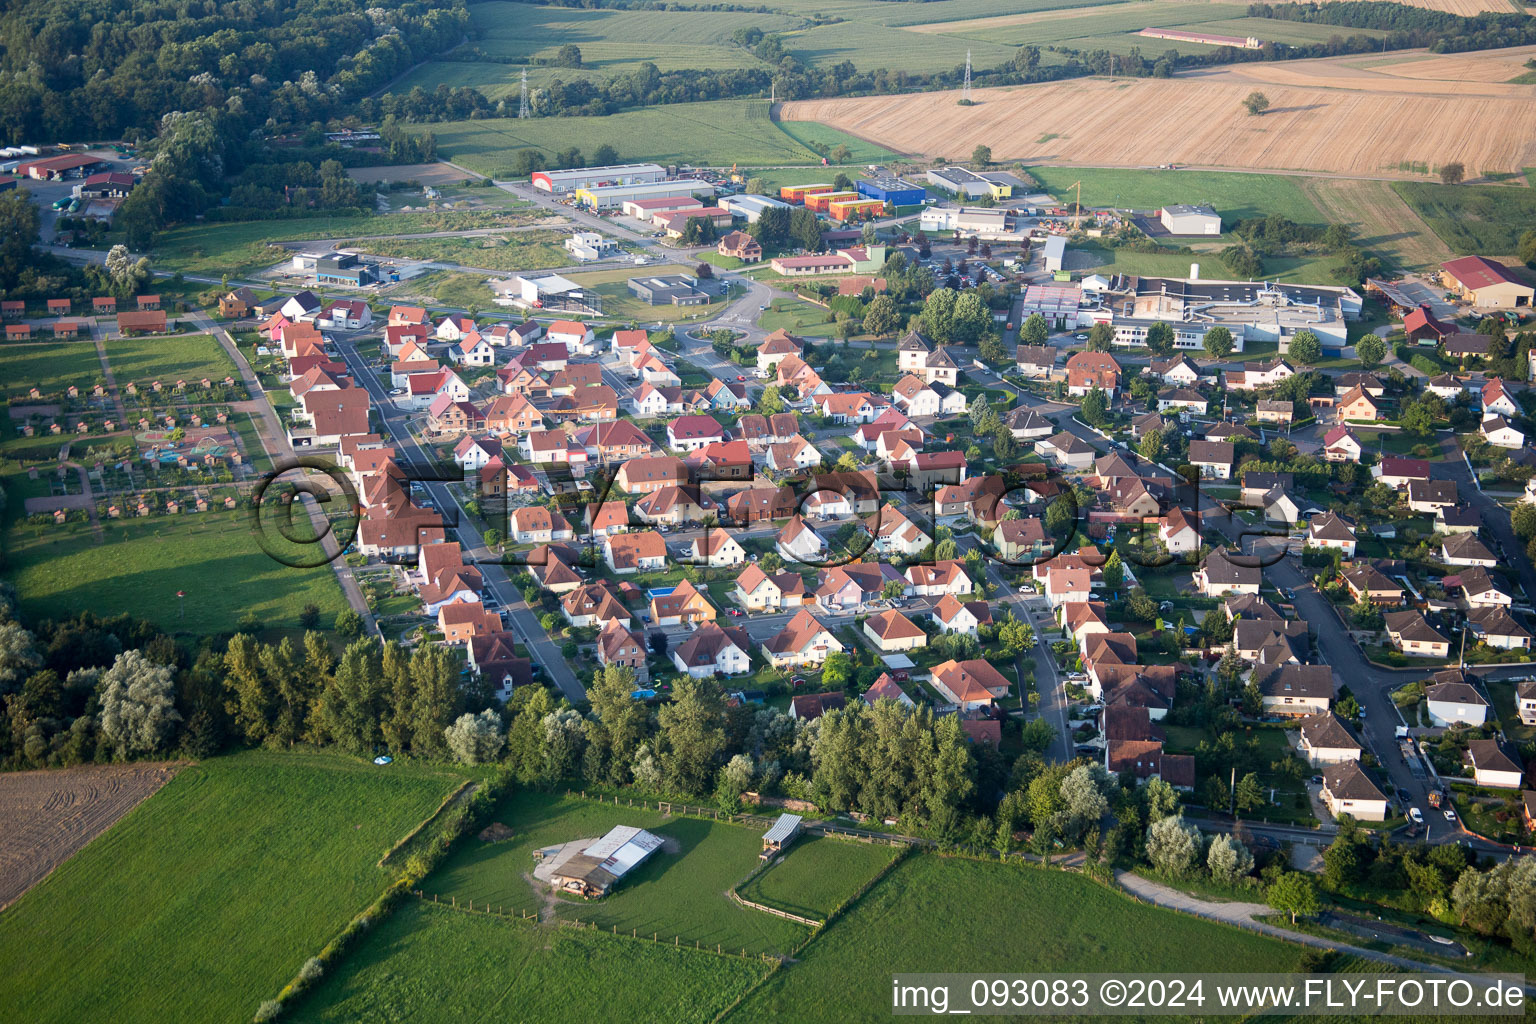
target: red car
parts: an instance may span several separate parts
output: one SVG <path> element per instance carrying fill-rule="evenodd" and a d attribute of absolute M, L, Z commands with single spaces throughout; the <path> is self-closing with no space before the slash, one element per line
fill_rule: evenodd
<path fill-rule="evenodd" d="M 738 375 L 736 379 L 739 382 L 744 382 L 746 379 L 744 375 Z"/>

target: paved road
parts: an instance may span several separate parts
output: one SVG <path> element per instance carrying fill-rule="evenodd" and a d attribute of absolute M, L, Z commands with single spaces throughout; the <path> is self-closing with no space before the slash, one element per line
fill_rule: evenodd
<path fill-rule="evenodd" d="M 251 400 L 249 404 L 256 414 L 256 424 L 260 440 L 275 465 L 285 459 L 295 457 L 295 453 L 254 371 L 227 330 L 210 319 L 204 311 L 196 310 L 187 315 L 187 319 L 215 338 L 234 363 Z M 322 547 L 350 605 L 362 618 L 368 632 L 377 636 L 378 626 L 350 567 L 340 555 L 336 537 L 331 531 L 323 510 L 313 496 L 305 495 L 301 499 L 308 511 L 314 528 L 322 533 Z"/>
<path fill-rule="evenodd" d="M 1431 464 L 1431 477 L 1437 479 L 1447 479 L 1455 482 L 1460 501 L 1477 509 L 1481 515 L 1484 526 L 1493 536 L 1503 571 L 1514 570 L 1527 601 L 1536 601 L 1536 569 L 1524 555 L 1524 545 L 1513 532 L 1510 512 L 1482 490 L 1473 476 L 1453 433 L 1446 431 L 1441 435 L 1439 443 L 1444 455 L 1444 461 Z"/>
<path fill-rule="evenodd" d="M 506 610 L 505 615 L 513 631 L 527 645 L 533 658 L 570 701 L 577 702 L 585 699 L 585 686 L 540 625 L 536 614 L 524 601 L 518 589 L 511 583 L 508 570 L 485 542 L 456 497 L 444 483 L 416 483 L 442 510 L 457 509 L 458 515 L 457 538 L 469 560 L 478 563 L 486 590 L 500 600 Z M 430 465 L 434 461 L 419 444 L 409 428 L 408 416 L 396 407 L 379 380 L 377 374 L 356 351 L 352 344 L 343 341 L 339 346 L 355 380 L 367 389 L 388 434 L 393 437 L 402 455 L 422 465 Z"/>

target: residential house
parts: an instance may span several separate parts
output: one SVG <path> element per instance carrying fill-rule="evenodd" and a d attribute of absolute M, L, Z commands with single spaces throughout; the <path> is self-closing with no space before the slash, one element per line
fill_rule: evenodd
<path fill-rule="evenodd" d="M 1459 566 L 1478 566 L 1490 568 L 1497 566 L 1498 561 L 1491 551 L 1472 533 L 1449 536 L 1443 540 L 1440 555 L 1441 561 L 1448 565 Z"/>
<path fill-rule="evenodd" d="M 1385 616 L 1385 627 L 1393 643 L 1405 654 L 1418 657 L 1445 658 L 1449 652 L 1449 640 L 1431 627 L 1420 612 L 1415 609 L 1396 612 L 1388 612 Z"/>
<path fill-rule="evenodd" d="M 787 357 L 800 357 L 804 349 L 803 339 L 795 337 L 780 329 L 770 333 L 756 351 L 756 365 L 758 370 L 765 372 L 771 367 L 783 362 Z"/>
<path fill-rule="evenodd" d="M 587 503 L 584 513 L 585 536 L 596 538 L 627 531 L 629 526 L 629 512 L 624 500 L 614 500 Z"/>
<path fill-rule="evenodd" d="M 1472 770 L 1472 776 L 1477 785 L 1495 788 L 1520 789 L 1523 783 L 1524 770 L 1520 762 L 1510 754 L 1499 739 L 1477 739 L 1470 742 L 1463 756 L 1463 764 Z"/>
<path fill-rule="evenodd" d="M 1533 636 L 1517 621 L 1506 608 L 1500 605 L 1471 607 L 1468 614 L 1468 625 L 1481 640 L 1490 647 L 1505 650 L 1530 650 Z"/>
<path fill-rule="evenodd" d="M 1489 444 L 1506 449 L 1520 449 L 1524 447 L 1525 435 L 1501 415 L 1484 416 L 1479 426 L 1479 432 Z"/>
<path fill-rule="evenodd" d="M 1171 410 L 1187 411 L 1202 416 L 1206 414 L 1208 401 L 1200 392 L 1189 388 L 1169 388 L 1158 392 L 1156 397 L 1157 403 L 1157 411 L 1164 412 Z"/>
<path fill-rule="evenodd" d="M 765 460 L 767 467 L 781 474 L 797 472 L 813 468 L 820 465 L 823 460 L 821 452 L 814 447 L 802 436 L 797 435 L 787 443 L 770 445 Z"/>
<path fill-rule="evenodd" d="M 994 531 L 992 539 L 996 557 L 1010 564 L 1019 565 L 1032 564 L 1042 558 L 1050 546 L 1044 532 L 1043 521 L 1035 518 L 1021 518 L 1013 520 L 1003 520 Z"/>
<path fill-rule="evenodd" d="M 928 634 L 899 611 L 887 610 L 864 620 L 863 632 L 879 650 L 887 653 L 908 651 L 926 646 Z"/>
<path fill-rule="evenodd" d="M 919 596 L 965 595 L 972 592 L 974 585 L 964 570 L 962 563 L 956 560 L 944 560 L 931 563 L 922 563 L 909 566 L 905 572 L 905 577 L 910 585 L 911 592 Z"/>
<path fill-rule="evenodd" d="M 818 585 L 814 593 L 815 603 L 828 610 L 846 612 L 880 599 L 885 587 L 893 583 L 905 585 L 902 577 L 888 564 L 865 562 L 820 569 Z"/>
<path fill-rule="evenodd" d="M 493 459 L 501 457 L 502 447 L 500 441 L 493 437 L 478 437 L 467 433 L 456 445 L 453 451 L 454 462 L 468 472 L 477 472 L 482 469 Z"/>
<path fill-rule="evenodd" d="M 1356 546 L 1355 534 L 1350 524 L 1335 513 L 1329 512 L 1313 517 L 1309 523 L 1306 542 L 1310 546 L 1323 549 L 1340 551 L 1346 559 L 1354 557 Z"/>
<path fill-rule="evenodd" d="M 1371 468 L 1371 475 L 1377 481 L 1395 489 L 1402 490 L 1415 481 L 1426 482 L 1430 479 L 1430 468 L 1427 460 L 1386 456 Z"/>
<path fill-rule="evenodd" d="M 739 260 L 744 263 L 759 263 L 763 257 L 762 245 L 751 235 L 744 231 L 736 230 L 723 235 L 718 242 L 717 249 L 718 254 Z"/>
<path fill-rule="evenodd" d="M 838 641 L 829 628 L 816 619 L 807 608 L 801 608 L 784 628 L 763 644 L 763 650 L 771 665 L 782 668 L 791 667 L 795 668 L 823 663 L 830 653 L 846 650 L 844 645 Z"/>
<path fill-rule="evenodd" d="M 1479 728 L 1487 719 L 1489 704 L 1473 683 L 1476 679 L 1458 668 L 1436 674 L 1434 684 L 1426 688 L 1426 705 L 1433 726 L 1440 727 L 1459 725 Z"/>
<path fill-rule="evenodd" d="M 1252 680 L 1260 691 L 1263 709 L 1266 713 L 1293 716 L 1304 716 L 1327 712 L 1331 706 L 1335 690 L 1332 670 L 1329 666 L 1290 663 L 1288 662 L 1255 670 Z"/>
<path fill-rule="evenodd" d="M 909 709 L 915 707 L 915 703 L 911 699 L 892 678 L 888 673 L 882 673 L 879 678 L 860 696 L 870 708 L 874 708 L 880 699 L 890 699 Z"/>
<path fill-rule="evenodd" d="M 1357 386 L 1338 399 L 1336 405 L 1337 415 L 1340 420 L 1374 421 L 1379 419 L 1382 406 L 1381 402 L 1366 392 L 1363 388 Z"/>
<path fill-rule="evenodd" d="M 498 395 L 493 397 L 485 410 L 485 426 L 489 430 L 501 436 L 520 435 L 544 428 L 544 419 L 538 409 L 524 396 L 520 395 Z"/>
<path fill-rule="evenodd" d="M 578 628 L 593 626 L 605 631 L 611 624 L 626 629 L 633 627 L 632 617 L 618 596 L 606 583 L 600 582 L 578 586 L 565 595 L 561 602 L 562 614 L 571 625 Z"/>
<path fill-rule="evenodd" d="M 1097 453 L 1094 447 L 1068 431 L 1062 431 L 1052 436 L 1036 442 L 1034 448 L 1035 454 L 1066 470 L 1083 470 L 1092 464 Z"/>
<path fill-rule="evenodd" d="M 649 676 L 646 654 L 647 644 L 644 633 L 632 630 L 612 621 L 602 630 L 597 642 L 597 661 L 604 666 L 618 666 L 630 668 L 634 672 L 636 683 L 648 682 Z"/>
<path fill-rule="evenodd" d="M 1229 388 L 1241 390 L 1257 390 L 1273 386 L 1294 375 L 1295 371 L 1284 359 L 1276 358 L 1250 366 L 1240 371 L 1227 371 L 1225 376 Z"/>
<path fill-rule="evenodd" d="M 747 560 L 747 554 L 739 542 L 727 530 L 717 527 L 690 541 L 689 556 L 690 563 L 714 567 L 729 567 L 743 565 Z"/>
<path fill-rule="evenodd" d="M 1355 760 L 1347 760 L 1330 765 L 1324 769 L 1320 796 L 1334 817 L 1347 814 L 1359 821 L 1384 821 L 1387 816 L 1388 800 Z"/>
<path fill-rule="evenodd" d="M 1149 375 L 1157 378 L 1163 383 L 1174 387 L 1189 388 L 1201 382 L 1201 373 L 1199 368 L 1187 355 L 1179 354 L 1170 358 L 1150 360 Z"/>
<path fill-rule="evenodd" d="M 992 707 L 997 700 L 1006 697 L 1010 689 L 1008 681 L 987 661 L 980 659 L 957 661 L 952 659 L 937 666 L 932 670 L 931 682 L 940 695 L 963 710 Z"/>
<path fill-rule="evenodd" d="M 544 544 L 574 539 L 574 532 L 570 524 L 559 512 L 550 510 L 542 506 L 531 505 L 514 510 L 510 518 L 510 537 L 516 544 Z"/>
<path fill-rule="evenodd" d="M 790 717 L 807 722 L 817 720 L 828 712 L 841 709 L 846 706 L 846 695 L 841 692 L 828 692 L 817 694 L 799 694 L 791 697 Z"/>
<path fill-rule="evenodd" d="M 1159 519 L 1157 535 L 1159 541 L 1170 555 L 1178 555 L 1198 551 L 1201 544 L 1200 535 L 1197 523 L 1190 514 L 1179 508 L 1173 508 Z"/>
<path fill-rule="evenodd" d="M 603 557 L 610 570 L 617 574 L 658 571 L 664 569 L 666 564 L 666 546 L 663 537 L 653 530 L 610 535 L 602 538 Z"/>
<path fill-rule="evenodd" d="M 1402 604 L 1404 597 L 1404 590 L 1378 569 L 1368 563 L 1358 563 L 1344 568 L 1341 572 L 1341 577 L 1355 602 L 1369 601 L 1379 606 L 1393 607 Z"/>
<path fill-rule="evenodd" d="M 1198 468 L 1201 478 L 1226 480 L 1230 478 L 1234 454 L 1234 448 L 1231 442 L 1192 440 L 1189 443 L 1189 464 Z"/>
<path fill-rule="evenodd" d="M 677 670 L 699 679 L 720 675 L 744 674 L 750 670 L 750 651 L 753 645 L 745 630 L 733 627 L 721 627 L 711 621 L 701 625 L 672 651 L 672 661 Z"/>
<path fill-rule="evenodd" d="M 824 539 L 812 528 L 806 524 L 799 514 L 794 514 L 776 538 L 776 550 L 787 562 L 809 564 L 819 561 L 827 552 L 827 545 Z"/>
<path fill-rule="evenodd" d="M 466 645 L 472 637 L 503 631 L 503 624 L 499 613 L 487 610 L 477 602 L 453 602 L 441 606 L 437 613 L 438 630 L 443 634 L 443 642 L 452 645 Z"/>
<path fill-rule="evenodd" d="M 1027 379 L 1038 380 L 1047 380 L 1053 372 L 1059 349 L 1051 345 L 1034 345 L 1020 344 L 1016 351 L 1016 366 L 1019 373 Z"/>
<path fill-rule="evenodd" d="M 1342 722 L 1330 711 L 1304 717 L 1300 722 L 1298 749 L 1307 762 L 1314 767 L 1341 763 L 1346 761 L 1359 762 L 1364 748 L 1349 732 Z"/>
<path fill-rule="evenodd" d="M 772 612 L 787 608 L 798 607 L 805 602 L 807 593 L 804 579 L 799 573 L 783 572 L 771 575 L 766 573 L 754 563 L 746 567 L 736 581 L 736 589 L 732 592 L 735 599 L 746 611 L 761 611 Z"/>
<path fill-rule="evenodd" d="M 710 416 L 698 415 L 681 416 L 669 424 L 667 428 L 668 446 L 677 451 L 691 451 L 713 443 L 724 442 L 726 433 L 723 427 Z"/>
<path fill-rule="evenodd" d="M 564 345 L 568 355 L 592 353 L 594 336 L 591 327 L 579 321 L 567 320 L 557 320 L 546 326 L 544 336 L 547 341 Z"/>
<path fill-rule="evenodd" d="M 683 460 L 672 456 L 656 456 L 630 459 L 620 466 L 614 482 L 620 489 L 631 494 L 645 494 L 654 492 L 664 487 L 685 484 L 689 481 L 689 471 Z"/>
<path fill-rule="evenodd" d="M 1019 440 L 1036 440 L 1049 436 L 1058 429 L 1054 423 L 1029 407 L 1021 407 L 1009 412 L 1004 420 L 1012 436 Z"/>
<path fill-rule="evenodd" d="M 1485 415 L 1497 415 L 1512 418 L 1522 415 L 1522 409 L 1515 397 L 1500 378 L 1495 377 L 1488 380 L 1482 388 L 1480 394 L 1482 410 Z"/>
<path fill-rule="evenodd" d="M 1122 369 L 1115 359 L 1107 353 L 1081 351 L 1070 356 L 1065 365 L 1068 393 L 1076 398 L 1085 395 L 1095 388 L 1104 392 L 1107 399 L 1112 401 L 1119 386 Z"/>
<path fill-rule="evenodd" d="M 634 516 L 644 523 L 680 526 L 686 523 L 701 522 L 706 515 L 715 513 L 717 506 L 715 502 L 701 493 L 697 485 L 685 484 L 665 486 L 646 494 L 636 501 L 633 507 Z"/>
<path fill-rule="evenodd" d="M 650 614 L 652 623 L 657 627 L 678 626 L 697 627 L 700 623 L 712 622 L 719 616 L 706 594 L 685 578 L 667 593 L 654 592 L 650 602 Z"/>
<path fill-rule="evenodd" d="M 1323 437 L 1322 457 L 1327 462 L 1359 462 L 1364 449 L 1360 441 L 1346 425 L 1336 425 L 1328 430 Z"/>
<path fill-rule="evenodd" d="M 1455 507 L 1458 503 L 1458 493 L 1455 481 L 1429 480 L 1410 480 L 1407 489 L 1407 502 L 1409 510 L 1421 513 L 1436 514 L 1441 510 Z"/>
<path fill-rule="evenodd" d="M 1256 412 L 1258 421 L 1262 423 L 1285 426 L 1290 426 L 1294 418 L 1294 403 L 1288 400 L 1267 400 L 1259 400 L 1256 404 Z"/>
<path fill-rule="evenodd" d="M 1262 584 L 1262 569 L 1257 566 L 1240 565 L 1232 561 L 1225 551 L 1218 549 L 1211 552 L 1204 560 L 1194 574 L 1194 582 L 1199 592 L 1206 597 L 1221 597 L 1228 594 L 1258 594 Z"/>
<path fill-rule="evenodd" d="M 977 637 L 980 626 L 993 623 L 987 601 L 962 601 L 953 594 L 946 593 L 932 609 L 931 616 L 944 633 L 961 633 Z"/>

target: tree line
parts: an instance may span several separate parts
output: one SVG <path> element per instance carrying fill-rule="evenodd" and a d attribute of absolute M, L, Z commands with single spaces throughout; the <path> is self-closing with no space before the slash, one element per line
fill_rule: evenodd
<path fill-rule="evenodd" d="M 1248 6 L 1247 16 L 1387 31 L 1387 47 L 1393 49 L 1424 47 L 1438 53 L 1528 45 L 1536 40 L 1536 27 L 1529 16 L 1523 14 L 1483 12 L 1472 16 L 1464 16 L 1400 3 L 1375 0 L 1334 0 L 1324 3 L 1253 3 Z M 1378 39 L 1373 45 L 1379 49 L 1383 43 Z"/>

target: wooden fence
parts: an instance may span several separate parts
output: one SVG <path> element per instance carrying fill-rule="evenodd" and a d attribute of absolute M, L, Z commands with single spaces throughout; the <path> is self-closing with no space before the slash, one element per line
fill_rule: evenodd
<path fill-rule="evenodd" d="M 819 928 L 824 925 L 825 921 L 798 915 L 767 905 L 748 900 L 733 889 L 729 892 L 730 897 L 737 903 L 746 908 L 758 911 L 814 928 Z"/>

